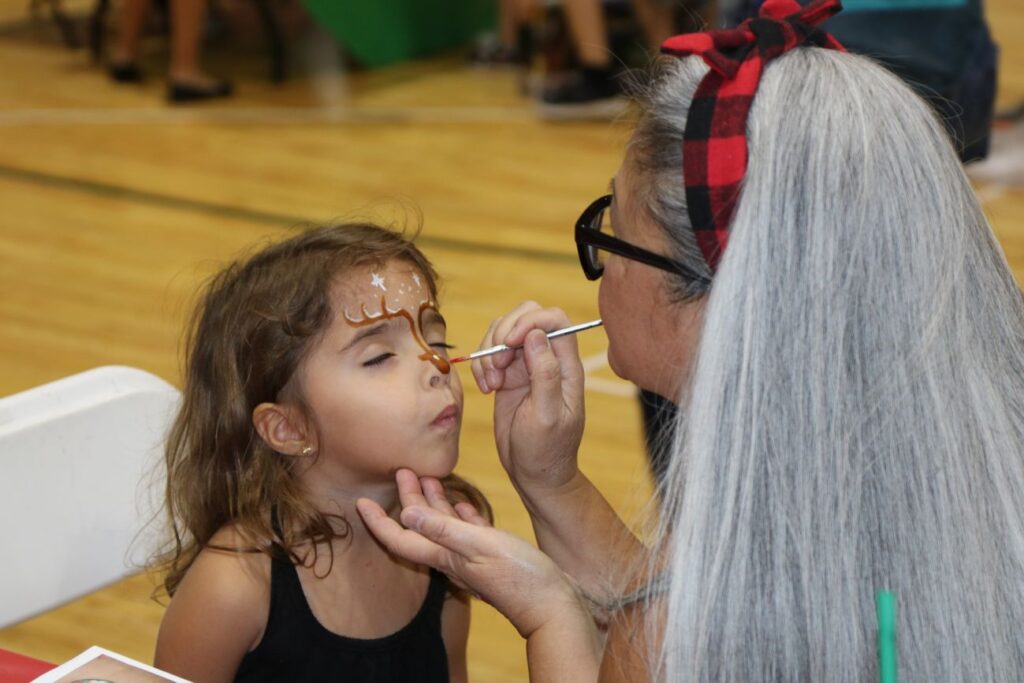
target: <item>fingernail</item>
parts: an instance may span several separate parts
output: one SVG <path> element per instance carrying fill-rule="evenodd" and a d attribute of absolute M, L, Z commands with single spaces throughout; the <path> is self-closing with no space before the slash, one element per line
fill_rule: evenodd
<path fill-rule="evenodd" d="M 415 508 L 406 508 L 401 514 L 401 518 L 404 525 L 408 528 L 419 531 L 425 516 L 422 510 Z"/>
<path fill-rule="evenodd" d="M 542 333 L 538 334 L 533 334 L 531 333 L 529 341 L 531 349 L 535 351 L 541 351 L 547 348 L 549 344 L 549 341 L 546 335 Z"/>

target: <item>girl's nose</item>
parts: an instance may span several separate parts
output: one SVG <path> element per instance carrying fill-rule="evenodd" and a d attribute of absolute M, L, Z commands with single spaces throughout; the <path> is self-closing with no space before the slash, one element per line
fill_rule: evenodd
<path fill-rule="evenodd" d="M 447 375 L 451 373 L 451 366 L 448 360 L 442 357 L 432 350 L 428 348 L 426 352 L 419 356 L 420 360 L 427 361 L 442 374 Z"/>
<path fill-rule="evenodd" d="M 434 371 L 431 376 L 429 380 L 430 387 L 433 388 L 440 386 L 447 381 L 448 375 L 442 375 L 439 371 Z"/>

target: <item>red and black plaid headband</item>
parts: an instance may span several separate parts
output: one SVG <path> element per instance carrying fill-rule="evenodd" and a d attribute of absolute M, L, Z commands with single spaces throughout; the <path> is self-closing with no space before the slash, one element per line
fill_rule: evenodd
<path fill-rule="evenodd" d="M 843 46 L 817 24 L 842 10 L 840 0 L 814 0 L 804 8 L 794 0 L 765 0 L 757 18 L 748 19 L 735 28 L 680 35 L 668 39 L 662 45 L 662 53 L 677 56 L 700 55 L 711 69 L 698 86 L 690 107 L 683 140 L 683 170 L 689 214 L 699 247 L 711 270 L 715 271 L 727 243 L 729 226 L 734 214 L 747 164 L 746 123 L 765 64 L 796 47 L 810 45 L 844 51 Z"/>

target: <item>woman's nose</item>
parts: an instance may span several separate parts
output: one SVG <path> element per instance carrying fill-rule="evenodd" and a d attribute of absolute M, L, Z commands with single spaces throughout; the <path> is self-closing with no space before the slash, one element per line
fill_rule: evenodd
<path fill-rule="evenodd" d="M 431 375 L 429 379 L 429 384 L 432 389 L 448 383 L 450 375 L 442 373 L 436 369 L 432 369 Z"/>

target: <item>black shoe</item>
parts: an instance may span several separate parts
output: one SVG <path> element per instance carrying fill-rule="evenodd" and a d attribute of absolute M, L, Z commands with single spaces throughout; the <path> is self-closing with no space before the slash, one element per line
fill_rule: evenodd
<path fill-rule="evenodd" d="M 542 95 L 542 99 L 545 103 L 557 105 L 564 104 L 580 104 L 617 97 L 621 94 L 621 89 L 611 68 L 591 68 L 585 67 L 570 75 L 566 80 L 546 89 Z"/>
<path fill-rule="evenodd" d="M 227 97 L 233 94 L 233 86 L 231 82 L 222 80 L 209 87 L 205 87 L 182 83 L 171 82 L 168 87 L 168 100 L 173 103 L 186 103 L 202 101 L 211 99 Z"/>
<path fill-rule="evenodd" d="M 624 113 L 628 102 L 623 96 L 621 87 L 611 69 L 595 69 L 585 68 L 580 71 L 572 74 L 564 81 L 546 87 L 541 96 L 540 112 L 543 117 L 556 119 L 576 119 L 613 118 Z"/>
<path fill-rule="evenodd" d="M 122 83 L 141 83 L 144 79 L 143 73 L 139 67 L 135 62 L 130 61 L 122 63 L 111 63 L 108 68 L 109 75 L 114 81 Z"/>

